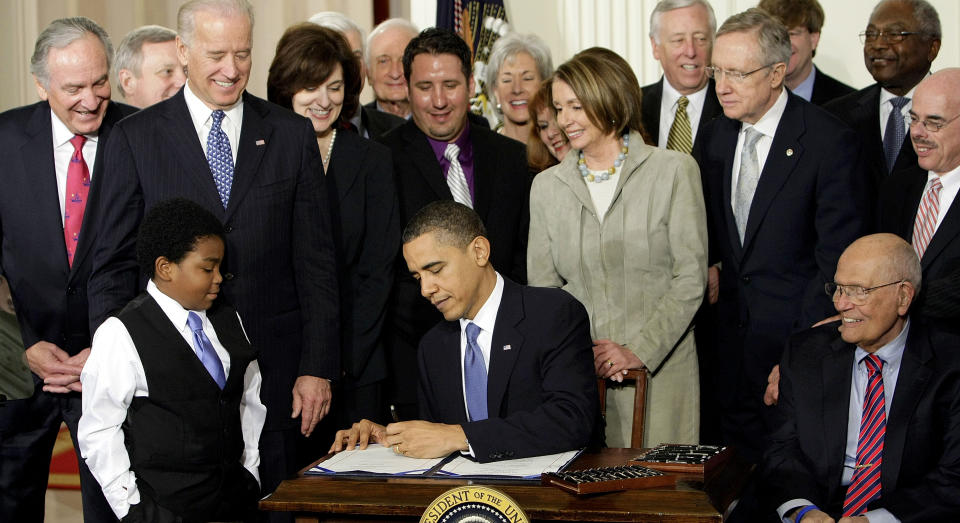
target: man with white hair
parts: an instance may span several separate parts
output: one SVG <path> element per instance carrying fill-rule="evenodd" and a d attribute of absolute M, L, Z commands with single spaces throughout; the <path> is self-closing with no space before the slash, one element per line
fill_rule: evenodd
<path fill-rule="evenodd" d="M 792 94 L 784 86 L 784 75 L 792 52 L 787 28 L 763 10 L 753 8 L 728 18 L 718 31 L 708 74 L 716 80 L 716 92 L 725 114 L 706 124 L 693 151 L 701 169 L 711 237 L 709 285 L 717 300 L 718 330 L 717 368 L 711 371 L 718 377 L 724 443 L 735 446 L 754 463 L 762 454 L 774 412 L 762 406 L 762 395 L 771 370 L 779 361 L 787 336 L 832 314 L 833 307 L 821 288 L 832 276 L 842 249 L 872 226 L 873 199 L 867 190 L 869 179 L 857 134 L 822 109 Z"/>
<path fill-rule="evenodd" d="M 317 12 L 307 21 L 338 32 L 346 39 L 349 46 L 360 63 L 361 69 L 361 83 L 368 73 L 365 62 L 364 33 L 356 23 L 341 13 L 332 11 Z M 387 112 L 382 112 L 365 104 L 349 122 L 356 127 L 361 136 L 375 140 L 379 140 L 382 135 L 403 123 L 403 119 Z M 403 48 L 398 51 L 402 54 Z"/>
<path fill-rule="evenodd" d="M 4 158 L 3 189 L 0 193 L 0 272 L 8 280 L 25 350 L 23 356 L 33 374 L 31 397 L 0 403 L 0 522 L 37 523 L 44 521 L 44 505 L 51 455 L 62 421 L 75 439 L 81 411 L 80 373 L 89 354 L 93 330 L 88 327 L 87 283 L 92 269 L 92 247 L 98 235 L 97 204 L 108 176 L 104 143 L 114 132 L 116 123 L 135 109 L 110 101 L 109 69 L 114 50 L 106 32 L 90 18 L 79 17 L 54 20 L 38 36 L 30 65 L 41 102 L 0 113 L 0 157 Z M 78 460 L 85 522 L 113 522 L 114 516 L 98 484 L 82 460 Z"/>
<path fill-rule="evenodd" d="M 661 0 L 654 8 L 650 21 L 650 38 L 654 56 L 661 64 L 663 75 L 660 81 L 643 87 L 642 108 L 644 126 L 657 146 L 690 153 L 702 124 L 718 116 L 722 111 L 716 96 L 713 80 L 709 79 L 705 69 L 710 60 L 716 26 L 715 13 L 707 0 Z"/>
<path fill-rule="evenodd" d="M 147 25 L 135 29 L 126 35 L 118 46 L 114 63 L 114 69 L 118 89 L 128 103 L 139 108 L 143 108 L 171 97 L 179 91 L 185 82 L 185 74 L 178 61 L 175 42 L 176 32 L 168 28 L 156 25 Z"/>
<path fill-rule="evenodd" d="M 409 118 L 411 114 L 406 82 L 403 70 L 402 58 L 404 50 L 409 42 L 420 33 L 417 27 L 406 19 L 392 18 L 382 22 L 373 29 L 367 38 L 365 56 L 367 76 L 377 98 L 364 107 L 395 115 L 402 118 Z"/>
<path fill-rule="evenodd" d="M 199 203 L 225 224 L 226 254 L 220 268 L 224 281 L 219 295 L 238 310 L 250 341 L 259 349 L 263 380 L 261 398 L 268 411 L 260 443 L 260 476 L 263 492 L 270 492 L 296 469 L 295 447 L 300 433 L 308 437 L 331 406 L 331 381 L 339 377 L 338 301 L 336 266 L 324 176 L 314 130 L 308 120 L 245 92 L 251 66 L 253 11 L 248 0 L 193 0 L 182 5 L 178 14 L 177 56 L 187 72 L 187 84 L 173 97 L 143 110 L 119 126 L 107 149 L 108 176 L 99 208 L 102 233 L 94 249 L 94 269 L 89 286 L 91 331 L 145 288 L 135 262 L 136 231 L 144 214 L 162 200 L 181 196 Z M 113 414 L 122 423 L 122 410 Z"/>

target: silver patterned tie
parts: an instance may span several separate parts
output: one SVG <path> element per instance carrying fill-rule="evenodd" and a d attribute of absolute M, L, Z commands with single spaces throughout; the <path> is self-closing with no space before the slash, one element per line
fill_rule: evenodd
<path fill-rule="evenodd" d="M 740 166 L 736 194 L 734 213 L 741 244 L 743 243 L 752 200 L 759 180 L 760 172 L 756 148 L 757 141 L 764 135 L 751 126 L 745 130 L 744 141 L 740 156 Z"/>
<path fill-rule="evenodd" d="M 448 186 L 455 201 L 471 208 L 473 208 L 471 196 L 464 172 L 458 158 L 459 148 L 456 144 L 451 143 L 447 145 L 443 155 L 450 163 L 446 179 Z"/>

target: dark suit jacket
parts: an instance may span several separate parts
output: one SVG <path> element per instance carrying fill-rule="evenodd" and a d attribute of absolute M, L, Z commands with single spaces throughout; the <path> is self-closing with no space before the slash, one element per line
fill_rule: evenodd
<path fill-rule="evenodd" d="M 817 67 L 815 70 L 814 84 L 810 102 L 816 105 L 821 106 L 839 97 L 855 92 L 855 89 L 841 82 L 826 74 Z"/>
<path fill-rule="evenodd" d="M 831 112 L 856 131 L 863 141 L 863 148 L 868 167 L 874 176 L 875 185 L 879 187 L 890 172 L 886 163 L 881 135 L 880 120 L 880 84 L 874 84 L 868 87 L 836 99 L 824 105 L 825 109 Z M 917 157 L 910 140 L 908 132 L 896 161 L 893 171 L 904 169 L 917 163 Z"/>
<path fill-rule="evenodd" d="M 824 282 L 832 281 L 840 254 L 854 240 L 871 228 L 873 198 L 866 193 L 869 178 L 861 156 L 858 136 L 827 112 L 790 93 L 758 183 L 747 223 L 744 242 L 741 246 L 731 203 L 733 163 L 741 122 L 722 116 L 708 123 L 693 151 L 701 167 L 708 218 L 711 263 L 722 262 L 718 308 L 719 349 L 724 367 L 719 375 L 732 379 L 741 373 L 755 390 L 745 391 L 759 403 L 770 369 L 779 362 L 784 342 L 792 331 L 803 329 L 835 313 L 831 300 L 823 291 Z"/>
<path fill-rule="evenodd" d="M 915 317 L 937 320 L 951 320 L 946 322 L 937 321 L 940 327 L 959 328 L 956 320 L 960 318 L 960 199 L 955 199 L 929 244 L 921 260 L 922 278 L 921 291 L 913 306 Z M 880 231 L 896 234 L 908 242 L 912 242 L 913 230 L 918 208 L 926 186 L 928 172 L 916 165 L 891 174 L 880 190 Z"/>
<path fill-rule="evenodd" d="M 341 131 L 336 136 L 327 173 L 327 183 L 334 234 L 337 250 L 340 297 L 341 361 L 342 371 L 360 385 L 385 379 L 387 372 L 382 333 L 393 280 L 393 270 L 400 239 L 398 208 L 390 151 L 383 145 L 361 137 L 354 133 Z"/>
<path fill-rule="evenodd" d="M 116 123 L 125 116 L 137 111 L 133 107 L 111 102 L 98 133 L 98 147 L 78 246 L 72 267 L 68 265 L 54 162 L 51 111 L 47 101 L 10 110 L 0 115 L 0 151 L 4 164 L 0 174 L 3 188 L 0 192 L 0 271 L 9 281 L 24 344 L 28 348 L 40 340 L 53 343 L 72 355 L 90 346 L 91 332 L 88 325 L 87 284 L 92 264 L 91 247 L 97 239 L 98 206 L 102 198 L 102 188 L 111 173 L 106 172 L 105 145 Z"/>
<path fill-rule="evenodd" d="M 98 212 L 102 233 L 95 247 L 93 272 L 89 286 L 91 322 L 93 329 L 142 290 L 146 279 L 138 276 L 135 253 L 136 232 L 144 214 L 158 202 L 175 197 L 187 197 L 208 209 L 225 224 L 226 252 L 221 268 L 224 279 L 220 295 L 239 310 L 251 342 L 259 349 L 263 380 L 261 397 L 268 409 L 267 428 L 293 425 L 288 415 L 295 378 L 303 374 L 333 379 L 339 377 L 338 300 L 334 249 L 323 172 L 314 132 L 307 119 L 246 93 L 233 185 L 227 210 L 223 208 L 181 90 L 176 96 L 145 109 L 116 127 L 107 146 L 107 178 Z"/>
<path fill-rule="evenodd" d="M 590 442 L 598 416 L 598 399 L 587 313 L 582 304 L 561 289 L 525 287 L 504 278 L 504 290 L 494 329 L 490 356 L 487 390 L 489 419 L 475 422 L 467 422 L 462 384 L 459 321 L 443 322 L 437 325 L 422 338 L 418 357 L 420 371 L 419 398 L 421 418 L 440 423 L 461 424 L 477 459 L 482 462 L 555 453 L 584 447 Z"/>
<path fill-rule="evenodd" d="M 642 87 L 642 123 L 654 146 L 658 145 L 659 136 L 660 116 L 664 77 L 659 80 L 661 81 Z M 697 143 L 700 139 L 701 133 L 706 123 L 723 114 L 722 108 L 719 103 L 715 90 L 715 83 L 712 79 L 708 81 L 705 101 L 694 142 Z"/>
<path fill-rule="evenodd" d="M 474 208 L 484 222 L 491 245 L 491 261 L 494 267 L 506 276 L 521 282 L 525 281 L 527 235 L 529 224 L 529 179 L 527 168 L 525 146 L 517 141 L 497 135 L 488 129 L 471 124 L 470 136 L 473 146 L 475 196 Z M 382 141 L 392 150 L 401 222 L 403 228 L 416 212 L 432 201 L 452 198 L 440 165 L 424 133 L 411 120 L 387 134 Z M 392 327 L 395 340 L 393 369 L 402 385 L 395 392 L 402 395 L 400 401 L 414 402 L 415 350 L 423 334 L 442 319 L 442 315 L 421 296 L 419 286 L 409 274 L 402 253 L 398 253 Z"/>
<path fill-rule="evenodd" d="M 402 125 L 406 120 L 395 115 L 381 111 L 376 106 L 376 100 L 360 107 L 361 115 L 361 125 L 371 140 L 380 140 L 384 134 L 396 127 Z"/>
<path fill-rule="evenodd" d="M 960 337 L 927 329 L 913 321 L 907 339 L 893 400 L 886 423 L 881 474 L 881 497 L 869 505 L 869 509 L 885 508 L 903 522 L 955 521 L 960 511 L 960 433 L 955 428 L 960 421 L 960 344 Z M 840 485 L 846 443 L 848 414 L 855 346 L 845 343 L 837 334 L 837 322 L 796 335 L 791 339 L 781 364 L 779 406 L 785 420 L 773 435 L 773 443 L 764 460 L 761 483 L 764 501 L 770 511 L 793 498 L 805 498 L 837 517 L 847 488 Z"/>

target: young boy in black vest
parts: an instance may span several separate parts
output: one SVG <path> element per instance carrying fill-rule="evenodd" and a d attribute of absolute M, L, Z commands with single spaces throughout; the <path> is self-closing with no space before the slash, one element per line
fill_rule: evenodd
<path fill-rule="evenodd" d="M 189 200 L 173 199 L 158 204 L 144 217 L 137 239 L 137 258 L 142 271 L 150 277 L 146 290 L 96 331 L 90 355 L 81 374 L 83 409 L 78 431 L 79 449 L 116 515 L 124 521 L 174 522 L 244 520 L 254 517 L 259 493 L 258 442 L 267 411 L 259 398 L 261 377 L 255 350 L 250 346 L 235 309 L 216 300 L 222 280 L 219 269 L 224 253 L 224 228 L 214 215 Z"/>

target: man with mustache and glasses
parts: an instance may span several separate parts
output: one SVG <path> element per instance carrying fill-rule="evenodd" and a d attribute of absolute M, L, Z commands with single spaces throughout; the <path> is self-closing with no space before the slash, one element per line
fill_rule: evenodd
<path fill-rule="evenodd" d="M 929 72 L 932 63 L 937 56 L 941 45 L 941 24 L 936 10 L 925 0 L 882 0 L 874 9 L 865 30 L 860 33 L 866 67 L 877 83 L 835 100 L 824 106 L 853 128 L 863 139 L 868 163 L 878 188 L 890 173 L 915 164 L 916 156 L 907 139 L 910 107 L 916 86 Z"/>
<path fill-rule="evenodd" d="M 910 138 L 918 159 L 917 163 L 893 174 L 881 190 L 881 230 L 894 233 L 911 242 L 920 257 L 926 289 L 919 296 L 918 311 L 923 317 L 944 324 L 955 323 L 939 321 L 956 319 L 960 310 L 960 204 L 956 198 L 960 185 L 960 101 L 955 94 L 960 81 L 960 67 L 940 71 L 928 77 L 917 86 L 909 116 Z"/>

